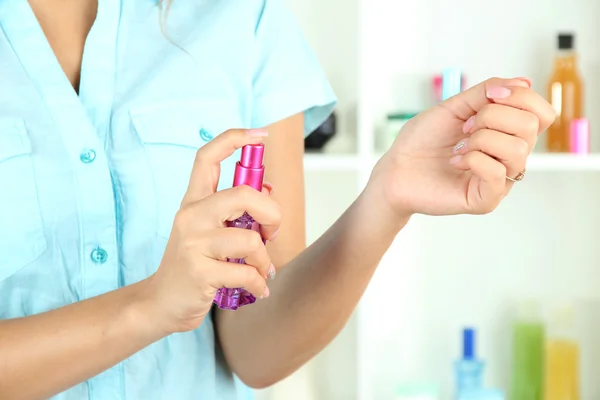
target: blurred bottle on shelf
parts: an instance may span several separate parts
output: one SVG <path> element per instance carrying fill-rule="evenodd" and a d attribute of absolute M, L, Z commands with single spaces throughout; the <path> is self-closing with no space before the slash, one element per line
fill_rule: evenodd
<path fill-rule="evenodd" d="M 462 335 L 462 357 L 455 362 L 455 371 L 457 398 L 459 399 L 466 393 L 483 389 L 483 377 L 485 365 L 481 360 L 477 359 L 476 352 L 476 331 L 472 328 L 464 328 Z"/>
<path fill-rule="evenodd" d="M 590 126 L 589 121 L 585 118 L 579 118 L 571 121 L 569 134 L 569 138 L 570 146 L 569 151 L 574 154 L 578 154 L 583 155 L 589 154 L 590 150 Z"/>
<path fill-rule="evenodd" d="M 392 145 L 394 141 L 403 127 L 407 122 L 419 113 L 413 112 L 397 112 L 395 113 L 391 113 L 387 115 L 385 129 L 381 130 L 381 135 L 379 135 L 376 145 L 377 148 L 382 151 L 387 151 Z"/>
<path fill-rule="evenodd" d="M 547 136 L 547 150 L 550 152 L 570 152 L 570 129 L 572 121 L 583 117 L 583 83 L 578 68 L 578 61 L 575 49 L 575 39 L 574 34 L 568 33 L 562 33 L 558 35 L 558 51 L 555 57 L 554 69 L 548 85 L 548 99 L 554 108 L 557 114 L 557 118 L 554 124 L 548 129 Z"/>
<path fill-rule="evenodd" d="M 579 345 L 575 337 L 574 316 L 573 308 L 568 304 L 554 310 L 549 321 L 548 328 L 548 336 L 546 344 L 545 365 L 544 399 L 547 400 L 580 400 L 579 387 Z"/>
<path fill-rule="evenodd" d="M 450 67 L 444 69 L 441 75 L 434 76 L 432 81 L 435 104 L 454 96 L 466 89 L 466 80 L 461 69 Z"/>
<path fill-rule="evenodd" d="M 318 128 L 306 137 L 304 143 L 305 147 L 305 151 L 321 151 L 327 142 L 328 142 L 334 137 L 337 132 L 337 118 L 335 110 Z"/>
<path fill-rule="evenodd" d="M 543 322 L 541 316 L 540 308 L 538 303 L 534 301 L 526 301 L 518 305 L 515 321 L 513 326 L 512 347 L 512 376 L 511 383 L 510 400 L 543 400 L 543 367 L 545 336 Z"/>

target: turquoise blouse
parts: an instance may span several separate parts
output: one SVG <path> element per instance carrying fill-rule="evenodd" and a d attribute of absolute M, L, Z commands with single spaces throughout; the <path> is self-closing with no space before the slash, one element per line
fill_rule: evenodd
<path fill-rule="evenodd" d="M 317 127 L 332 110 L 336 97 L 283 0 L 174 0 L 163 33 L 159 21 L 159 7 L 154 0 L 99 0 L 98 15 L 85 44 L 79 96 L 72 90 L 26 0 L 0 0 L 0 319 L 29 316 L 114 290 L 149 277 L 159 266 L 174 217 L 187 186 L 196 150 L 228 128 L 262 127 L 304 111 L 306 134 Z M 228 368 L 215 341 L 212 318 L 207 318 L 196 331 L 168 336 L 103 373 L 54 397 L 58 400 L 135 400 L 240 399 L 249 394 Z M 231 185 L 235 156 L 223 162 L 221 188 Z"/>

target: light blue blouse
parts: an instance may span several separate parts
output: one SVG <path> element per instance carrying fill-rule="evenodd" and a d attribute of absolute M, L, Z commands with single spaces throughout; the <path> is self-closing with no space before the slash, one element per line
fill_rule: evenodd
<path fill-rule="evenodd" d="M 284 0 L 174 0 L 167 19 L 166 38 L 160 27 L 158 5 L 152 0 L 100 0 L 97 18 L 85 45 L 79 97 L 70 86 L 26 0 L 0 0 L 0 319 L 22 317 L 50 310 L 111 291 L 148 277 L 159 265 L 174 217 L 187 186 L 196 150 L 222 131 L 234 127 L 263 127 L 304 110 L 307 133 L 317 127 L 331 111 L 336 99 L 316 59 L 305 42 Z M 212 320 L 208 317 L 198 329 L 161 340 L 107 371 L 56 396 L 55 400 L 178 399 L 238 399 L 244 390 L 226 366 L 215 340 Z M 235 156 L 223 162 L 221 188 L 231 185 Z"/>

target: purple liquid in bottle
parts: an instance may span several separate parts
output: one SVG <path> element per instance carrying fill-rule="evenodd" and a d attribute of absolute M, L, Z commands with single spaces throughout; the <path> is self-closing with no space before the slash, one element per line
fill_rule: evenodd
<path fill-rule="evenodd" d="M 263 163 L 264 145 L 260 144 L 258 145 L 248 145 L 243 147 L 241 160 L 237 163 L 235 173 L 233 186 L 238 186 L 244 184 L 252 187 L 257 190 L 262 190 L 264 171 Z M 243 288 L 222 288 L 217 291 L 214 302 L 220 309 L 236 310 L 240 307 L 254 303 L 257 298 Z M 241 217 L 233 221 L 227 221 L 227 227 L 234 228 L 249 229 L 259 232 L 260 226 L 249 214 L 244 213 Z M 243 264 L 245 263 L 244 259 L 227 259 L 228 262 Z"/>

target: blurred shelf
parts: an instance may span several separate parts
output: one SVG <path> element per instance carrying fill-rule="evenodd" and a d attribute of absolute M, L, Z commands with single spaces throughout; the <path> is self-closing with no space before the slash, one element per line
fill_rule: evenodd
<path fill-rule="evenodd" d="M 350 171 L 352 172 L 358 170 L 360 163 L 358 155 L 354 154 L 342 154 L 320 153 L 306 153 L 304 156 L 304 166 L 306 171 Z"/>
<path fill-rule="evenodd" d="M 567 154 L 556 154 L 534 153 L 529 158 L 527 167 L 529 171 L 600 171 L 600 154 L 581 155 Z"/>

